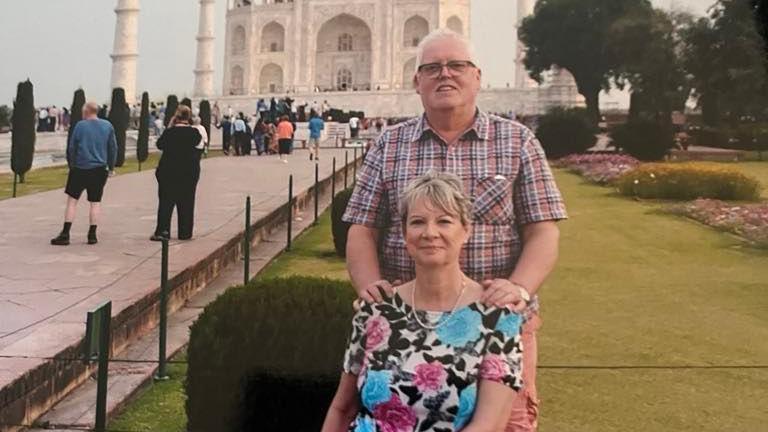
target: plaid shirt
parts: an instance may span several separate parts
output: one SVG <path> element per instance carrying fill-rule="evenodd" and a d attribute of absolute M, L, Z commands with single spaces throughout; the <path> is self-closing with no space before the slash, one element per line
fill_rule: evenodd
<path fill-rule="evenodd" d="M 473 126 L 460 137 L 456 144 L 448 145 L 430 128 L 425 115 L 412 119 L 384 132 L 368 153 L 358 176 L 356 186 L 343 219 L 348 222 L 382 230 L 378 246 L 379 262 L 383 279 L 409 281 L 415 277 L 415 265 L 406 250 L 399 210 L 399 198 L 410 181 L 432 169 L 451 172 L 459 176 L 473 203 L 473 227 L 470 239 L 463 248 L 460 259 L 462 268 L 469 277 L 477 281 L 492 278 L 509 278 L 522 251 L 521 226 L 535 222 L 566 219 L 567 215 L 561 195 L 555 183 L 542 148 L 531 131 L 519 123 L 478 111 Z M 534 298 L 526 311 L 526 317 L 538 310 L 538 300 Z"/>

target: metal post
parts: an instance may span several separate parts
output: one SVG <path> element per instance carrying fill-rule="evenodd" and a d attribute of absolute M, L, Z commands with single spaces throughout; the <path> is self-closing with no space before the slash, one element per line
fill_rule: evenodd
<path fill-rule="evenodd" d="M 250 233 L 251 227 L 251 197 L 247 196 L 246 200 L 245 213 L 245 229 L 243 249 L 244 259 L 244 285 L 248 284 L 250 277 L 250 268 L 249 270 L 250 260 L 251 237 Z"/>
<path fill-rule="evenodd" d="M 319 205 L 319 164 L 315 163 L 315 168 L 314 199 L 314 220 L 313 225 L 317 225 L 318 221 Z"/>
<path fill-rule="evenodd" d="M 291 174 L 289 177 L 288 208 L 287 231 L 287 242 L 286 251 L 289 251 L 291 247 L 292 235 L 293 206 L 293 177 Z"/>
<path fill-rule="evenodd" d="M 154 378 L 157 380 L 164 380 L 168 379 L 166 368 L 167 314 L 168 292 L 168 273 L 169 251 L 169 240 L 165 237 L 162 241 L 161 272 L 160 314 L 159 335 L 159 364 L 157 373 Z"/>
<path fill-rule="evenodd" d="M 332 174 L 331 185 L 332 189 L 331 198 L 331 208 L 333 208 L 333 205 L 335 201 L 335 185 L 336 163 L 336 159 L 337 158 L 333 157 L 332 162 Z"/>
<path fill-rule="evenodd" d="M 99 321 L 100 326 L 98 356 L 97 387 L 97 399 L 96 403 L 95 428 L 95 432 L 104 432 L 106 429 L 106 419 L 107 399 L 108 379 L 109 359 L 111 339 L 111 300 L 100 309 L 101 313 Z"/>
<path fill-rule="evenodd" d="M 357 152 L 357 148 L 356 146 L 354 151 L 353 170 L 353 180 L 352 184 L 354 185 L 356 184 L 357 170 L 357 163 L 358 159 Z"/>
<path fill-rule="evenodd" d="M 13 185 L 13 192 L 12 197 L 15 198 L 16 198 L 17 194 L 17 182 L 18 176 L 15 172 L 14 174 Z"/>
<path fill-rule="evenodd" d="M 344 189 L 346 190 L 348 187 L 348 151 L 345 150 L 345 155 L 344 174 Z"/>

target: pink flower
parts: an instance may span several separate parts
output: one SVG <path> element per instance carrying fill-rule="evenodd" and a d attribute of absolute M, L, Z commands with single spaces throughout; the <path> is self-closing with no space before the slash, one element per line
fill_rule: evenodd
<path fill-rule="evenodd" d="M 372 351 L 388 340 L 391 333 L 389 322 L 381 316 L 376 316 L 368 321 L 366 327 L 366 351 Z"/>
<path fill-rule="evenodd" d="M 408 432 L 412 431 L 416 423 L 417 419 L 415 414 L 411 408 L 403 404 L 398 395 L 392 395 L 389 401 L 377 405 L 374 410 L 373 415 L 376 420 L 377 424 L 382 432 Z"/>
<path fill-rule="evenodd" d="M 505 359 L 498 355 L 486 355 L 484 358 L 480 368 L 480 376 L 485 379 L 493 381 L 502 381 L 503 377 L 509 374 L 509 367 Z"/>
<path fill-rule="evenodd" d="M 415 369 L 415 375 L 414 382 L 418 389 L 422 391 L 427 391 L 431 390 L 435 391 L 441 388 L 446 378 L 446 373 L 442 365 L 437 362 L 419 364 Z"/>

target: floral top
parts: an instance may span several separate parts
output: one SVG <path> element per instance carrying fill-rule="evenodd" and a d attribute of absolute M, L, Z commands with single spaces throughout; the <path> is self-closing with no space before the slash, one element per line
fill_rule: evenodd
<path fill-rule="evenodd" d="M 445 324 L 433 330 L 423 328 L 413 319 L 411 307 L 397 294 L 384 302 L 377 304 L 365 304 L 353 319 L 353 328 L 348 348 L 344 357 L 344 371 L 358 376 L 357 386 L 361 400 L 360 411 L 348 430 L 354 432 L 396 432 L 427 431 L 444 432 L 461 430 L 471 419 L 474 412 L 477 395 L 477 385 L 480 379 L 496 381 L 518 391 L 522 386 L 522 348 L 520 340 L 521 316 L 506 309 L 487 307 L 480 303 L 474 303 L 456 310 L 452 316 L 449 312 L 417 311 L 422 322 L 434 324 L 446 320 Z"/>

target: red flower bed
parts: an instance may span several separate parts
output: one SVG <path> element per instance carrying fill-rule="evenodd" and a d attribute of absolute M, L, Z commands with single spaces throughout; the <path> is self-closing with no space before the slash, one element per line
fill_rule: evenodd
<path fill-rule="evenodd" d="M 582 176 L 589 181 L 595 183 L 603 185 L 611 184 L 623 174 L 639 165 L 640 161 L 630 156 L 621 154 L 578 154 L 565 157 L 554 162 L 553 165 L 565 168 Z"/>
<path fill-rule="evenodd" d="M 667 206 L 667 211 L 676 214 L 683 215 L 708 225 L 739 235 L 759 245 L 768 247 L 768 202 L 753 204 L 737 204 L 711 199 L 698 199 L 694 201 Z"/>

